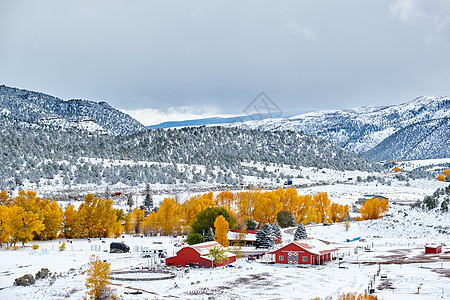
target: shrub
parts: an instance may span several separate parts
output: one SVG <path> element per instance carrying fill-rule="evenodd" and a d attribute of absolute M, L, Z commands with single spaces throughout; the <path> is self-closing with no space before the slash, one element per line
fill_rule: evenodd
<path fill-rule="evenodd" d="M 14 284 L 16 286 L 29 286 L 34 284 L 36 280 L 35 279 L 32 274 L 27 274 L 23 276 L 15 279 Z"/>
<path fill-rule="evenodd" d="M 35 250 L 39 249 L 39 245 L 35 244 L 34 244 L 30 247 L 34 250 Z"/>
<path fill-rule="evenodd" d="M 35 276 L 36 280 L 40 279 L 44 279 L 48 277 L 49 277 L 50 273 L 49 269 L 45 268 L 42 268 L 41 270 L 37 272 Z"/>
<path fill-rule="evenodd" d="M 65 242 L 61 242 L 63 243 L 59 246 L 59 250 L 62 251 L 66 249 L 66 243 Z"/>

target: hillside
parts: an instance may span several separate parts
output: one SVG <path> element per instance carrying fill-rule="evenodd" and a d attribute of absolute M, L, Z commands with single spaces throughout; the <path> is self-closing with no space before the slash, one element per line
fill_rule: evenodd
<path fill-rule="evenodd" d="M 383 160 L 396 159 L 409 160 L 430 159 L 438 157 L 446 158 L 450 156 L 450 118 L 437 119 L 413 124 L 401 129 L 384 140 L 379 144 L 364 154 L 374 160 Z"/>
<path fill-rule="evenodd" d="M 320 136 L 346 149 L 364 153 L 374 148 L 385 139 L 405 127 L 422 122 L 450 117 L 450 97 L 419 97 L 409 102 L 398 105 L 375 107 L 368 107 L 346 110 L 320 111 L 300 115 L 288 118 L 272 119 L 255 122 L 247 122 L 236 125 L 239 127 L 275 131 L 279 130 L 284 131 L 289 130 L 298 131 L 302 131 Z M 435 153 L 431 158 L 436 158 L 443 157 L 440 153 Z M 421 153 L 417 152 L 417 155 L 427 155 L 424 149 Z M 400 148 L 409 146 L 398 144 L 399 149 Z M 403 160 L 407 157 L 396 157 Z M 382 159 L 388 159 L 386 156 Z M 379 158 L 383 156 L 376 156 Z"/>
<path fill-rule="evenodd" d="M 84 100 L 73 100 L 65 101 L 55 97 L 41 93 L 0 85 L 0 118 L 7 118 L 7 122 L 19 122 L 23 125 L 45 127 L 51 127 L 66 130 L 78 130 L 102 134 L 119 135 L 127 135 L 136 132 L 146 130 L 144 126 L 129 116 L 113 108 L 105 102 L 96 102 Z"/>
<path fill-rule="evenodd" d="M 92 183 L 97 184 L 114 184 L 120 182 L 130 185 L 145 183 L 175 184 L 204 182 L 208 183 L 243 184 L 249 176 L 282 180 L 287 177 L 279 168 L 284 165 L 289 165 L 300 176 L 302 167 L 328 168 L 338 170 L 379 170 L 380 166 L 372 163 L 361 155 L 347 151 L 329 142 L 311 135 L 297 132 L 270 132 L 218 127 L 200 127 L 142 132 L 127 136 L 89 135 L 85 133 L 60 131 L 38 128 L 27 128 L 15 125 L 5 125 L 0 132 L 0 159 L 3 169 L 0 186 L 14 188 L 28 182 L 37 184 L 41 181 L 56 180 L 64 185 Z M 280 167 L 269 170 L 268 165 Z"/>

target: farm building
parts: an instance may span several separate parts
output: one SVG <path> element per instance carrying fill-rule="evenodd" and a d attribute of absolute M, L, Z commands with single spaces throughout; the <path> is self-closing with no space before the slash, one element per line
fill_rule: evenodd
<path fill-rule="evenodd" d="M 441 245 L 429 244 L 430 245 L 425 245 L 425 254 L 438 254 L 442 253 L 442 247 Z"/>
<path fill-rule="evenodd" d="M 236 255 L 232 253 L 226 252 L 228 259 L 219 264 L 219 263 L 214 264 L 214 259 L 210 255 L 210 249 L 216 247 L 223 248 L 220 244 L 214 241 L 210 241 L 212 242 L 207 242 L 184 247 L 177 252 L 175 256 L 166 259 L 166 266 L 189 266 L 212 267 L 216 267 L 226 265 L 236 261 Z"/>
<path fill-rule="evenodd" d="M 275 255 L 275 263 L 284 264 L 309 264 L 314 265 L 321 264 L 332 259 L 332 258 L 337 257 L 337 251 L 340 250 L 325 243 L 321 241 L 314 238 L 307 238 L 292 242 L 289 244 L 277 250 L 268 253 Z"/>
<path fill-rule="evenodd" d="M 256 236 L 257 230 L 245 230 L 245 237 L 243 241 L 245 246 L 249 246 L 253 245 L 256 241 Z M 235 245 L 239 244 L 238 243 L 239 238 L 240 230 L 229 230 L 227 233 L 227 237 L 230 242 L 230 244 Z"/>

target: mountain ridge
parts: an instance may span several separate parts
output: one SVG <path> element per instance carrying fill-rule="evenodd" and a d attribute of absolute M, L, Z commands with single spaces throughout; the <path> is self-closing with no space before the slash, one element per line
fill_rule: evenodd
<path fill-rule="evenodd" d="M 269 119 L 256 122 L 251 121 L 230 125 L 242 128 L 276 131 L 283 131 L 287 130 L 302 131 L 322 137 L 348 150 L 364 153 L 368 156 L 374 152 L 367 152 L 374 148 L 384 140 L 396 132 L 410 125 L 431 120 L 450 117 L 450 97 L 427 97 L 423 96 L 415 98 L 411 101 L 397 105 L 383 106 L 373 106 L 342 110 L 332 110 L 313 112 L 282 119 Z M 397 159 L 404 159 L 402 156 Z"/>
<path fill-rule="evenodd" d="M 64 100 L 44 93 L 0 85 L 0 115 L 12 117 L 18 121 L 39 126 L 51 126 L 64 129 L 71 129 L 113 135 L 127 135 L 136 132 L 146 130 L 145 126 L 140 123 L 128 115 L 114 108 L 105 102 L 96 102 L 88 100 L 76 99 Z"/>

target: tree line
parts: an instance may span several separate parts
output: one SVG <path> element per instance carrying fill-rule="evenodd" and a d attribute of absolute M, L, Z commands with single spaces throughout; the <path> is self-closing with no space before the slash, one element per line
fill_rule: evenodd
<path fill-rule="evenodd" d="M 228 229 L 261 229 L 264 224 L 279 224 L 283 227 L 294 226 L 298 224 L 343 222 L 348 216 L 349 206 L 331 203 L 327 193 L 320 193 L 313 195 L 299 195 L 296 189 L 292 188 L 265 191 L 257 188 L 246 191 L 232 192 L 227 190 L 219 193 L 215 196 L 212 192 L 196 195 L 181 203 L 172 198 L 166 198 L 157 209 L 136 208 L 126 213 L 121 209 L 113 208 L 113 200 L 96 197 L 92 194 L 87 194 L 77 209 L 72 203 L 63 210 L 55 200 L 38 198 L 35 191 L 20 191 L 17 197 L 11 198 L 6 191 L 0 192 L 0 244 L 5 243 L 11 246 L 19 242 L 23 244 L 31 240 L 43 240 L 54 239 L 58 237 L 73 238 L 116 237 L 124 233 L 150 235 L 177 235 L 195 233 L 203 239 L 209 234 L 224 240 L 224 235 Z M 381 217 L 388 208 L 387 200 L 374 199 L 366 202 L 361 208 L 361 219 L 371 219 Z M 221 227 L 220 232 L 216 231 L 217 227 Z"/>

